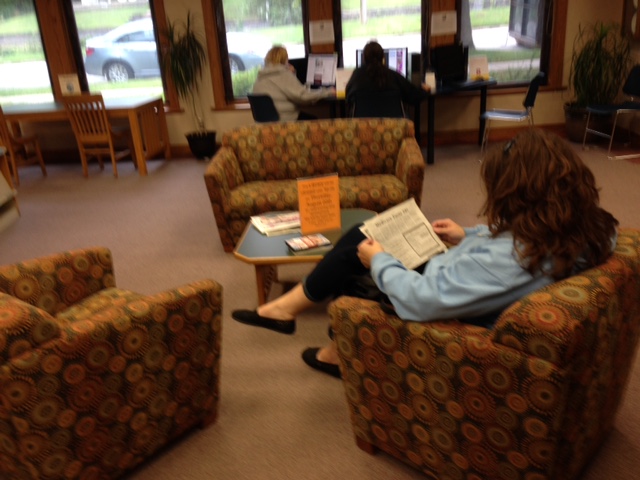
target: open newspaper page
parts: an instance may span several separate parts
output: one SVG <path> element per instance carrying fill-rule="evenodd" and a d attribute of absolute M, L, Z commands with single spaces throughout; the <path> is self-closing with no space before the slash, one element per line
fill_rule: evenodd
<path fill-rule="evenodd" d="M 413 269 L 427 261 L 434 256 L 447 250 L 446 246 L 435 233 L 430 223 L 416 204 L 414 199 L 410 199 L 387 210 L 364 222 L 361 230 L 364 235 L 379 242 L 387 253 L 391 254 L 409 269 Z"/>

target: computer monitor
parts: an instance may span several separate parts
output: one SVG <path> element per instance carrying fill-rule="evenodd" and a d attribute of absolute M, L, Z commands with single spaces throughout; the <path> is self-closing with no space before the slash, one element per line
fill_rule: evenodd
<path fill-rule="evenodd" d="M 305 83 L 313 87 L 323 87 L 334 86 L 335 82 L 337 63 L 337 54 L 309 54 L 307 64 L 306 81 Z"/>
<path fill-rule="evenodd" d="M 289 59 L 289 64 L 291 64 L 295 70 L 297 79 L 303 84 L 306 83 L 308 58 L 304 57 L 302 58 Z"/>
<path fill-rule="evenodd" d="M 402 47 L 400 48 L 394 48 L 384 49 L 384 57 L 387 67 L 401 74 L 406 78 L 408 76 L 409 70 L 408 47 Z M 356 50 L 356 67 L 364 66 L 363 52 L 362 48 L 361 49 Z"/>
<path fill-rule="evenodd" d="M 444 83 L 459 82 L 463 82 L 467 80 L 468 70 L 468 47 L 460 45 L 450 45 L 434 47 L 430 51 L 430 64 L 435 73 L 437 81 Z"/>

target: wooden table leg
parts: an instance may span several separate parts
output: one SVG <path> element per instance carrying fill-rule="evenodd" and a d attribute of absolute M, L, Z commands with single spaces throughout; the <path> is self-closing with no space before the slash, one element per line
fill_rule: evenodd
<path fill-rule="evenodd" d="M 266 303 L 273 282 L 277 280 L 277 267 L 274 265 L 255 265 L 256 279 L 257 284 L 258 304 L 259 305 Z"/>

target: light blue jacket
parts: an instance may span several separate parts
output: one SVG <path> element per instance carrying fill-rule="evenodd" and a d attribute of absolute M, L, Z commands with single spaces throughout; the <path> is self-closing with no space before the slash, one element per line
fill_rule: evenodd
<path fill-rule="evenodd" d="M 507 231 L 493 239 L 487 226 L 479 225 L 472 228 L 465 228 L 466 236 L 458 245 L 431 259 L 427 264 L 422 274 L 405 268 L 402 264 L 388 253 L 381 253 L 374 256 L 371 262 L 371 275 L 381 291 L 388 295 L 399 317 L 406 320 L 423 321 L 457 318 L 461 319 L 481 317 L 491 314 L 498 314 L 505 308 L 523 296 L 553 282 L 553 278 L 539 273 L 533 276 L 521 266 L 516 255 L 511 234 Z"/>

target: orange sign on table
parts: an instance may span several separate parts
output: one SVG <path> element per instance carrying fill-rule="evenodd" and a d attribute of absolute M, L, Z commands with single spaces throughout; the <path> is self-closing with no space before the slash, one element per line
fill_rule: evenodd
<path fill-rule="evenodd" d="M 339 181 L 337 173 L 323 176 L 305 178 L 301 178 L 297 181 L 301 231 L 303 235 L 341 229 L 341 224 L 339 190 Z"/>

